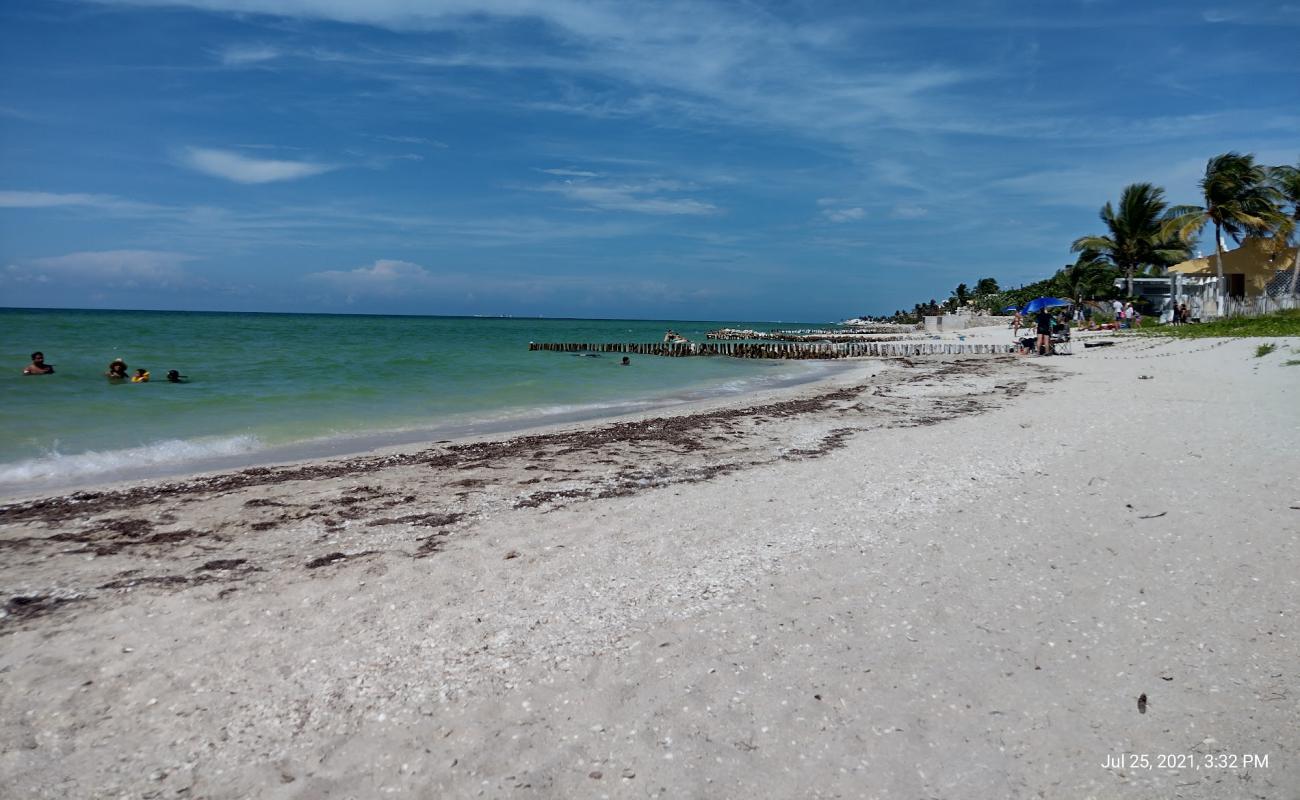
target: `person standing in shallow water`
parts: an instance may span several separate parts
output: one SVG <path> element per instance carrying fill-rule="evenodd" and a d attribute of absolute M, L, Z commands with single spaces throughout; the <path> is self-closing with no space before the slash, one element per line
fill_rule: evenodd
<path fill-rule="evenodd" d="M 23 369 L 23 375 L 31 375 L 54 374 L 54 366 L 44 363 L 44 356 L 42 352 L 36 351 L 31 354 L 31 363 Z"/>
<path fill-rule="evenodd" d="M 127 366 L 123 359 L 117 358 L 110 363 L 106 372 L 105 376 L 111 380 L 116 381 L 123 381 L 128 379 Z"/>

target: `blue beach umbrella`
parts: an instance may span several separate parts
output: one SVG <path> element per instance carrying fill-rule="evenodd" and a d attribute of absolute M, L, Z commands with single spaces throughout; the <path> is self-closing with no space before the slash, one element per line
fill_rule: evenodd
<path fill-rule="evenodd" d="M 1018 306 L 1014 305 L 1010 305 L 1001 310 L 1005 312 L 1014 312 L 1019 310 Z"/>
<path fill-rule="evenodd" d="M 1072 305 L 1070 301 L 1052 297 L 1040 297 L 1032 300 L 1026 305 L 1025 310 L 1028 313 L 1034 313 L 1047 308 L 1066 306 Z"/>

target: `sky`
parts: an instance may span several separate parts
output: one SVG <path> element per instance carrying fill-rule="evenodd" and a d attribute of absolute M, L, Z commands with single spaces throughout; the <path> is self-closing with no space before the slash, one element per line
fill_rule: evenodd
<path fill-rule="evenodd" d="M 1104 232 L 1096 213 L 1133 181 L 1162 185 L 1172 203 L 1194 203 L 1207 158 L 1228 151 L 1250 152 L 1266 164 L 1300 163 L 1300 1 L 1164 2 L 724 2 L 529 0 L 8 0 L 0 6 L 0 306 L 680 319 L 828 321 L 905 309 L 991 275 L 1006 287 L 1039 280 L 1074 259 L 1068 245 L 1079 236 Z"/>

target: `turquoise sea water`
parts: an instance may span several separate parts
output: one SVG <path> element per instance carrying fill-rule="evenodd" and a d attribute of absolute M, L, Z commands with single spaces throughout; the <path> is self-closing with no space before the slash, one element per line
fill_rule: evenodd
<path fill-rule="evenodd" d="M 69 485 L 237 466 L 274 460 L 355 452 L 377 446 L 519 429 L 548 422 L 605 416 L 712 395 L 743 392 L 815 378 L 828 366 L 797 362 L 631 356 L 632 367 L 620 367 L 617 353 L 596 358 L 526 350 L 530 341 L 653 342 L 669 327 L 697 341 L 717 326 L 772 328 L 776 323 L 732 321 L 696 322 L 0 309 L 0 495 Z M 152 371 L 149 384 L 112 384 L 102 376 L 114 357 Z M 54 376 L 26 377 L 19 374 L 37 348 L 56 369 Z M 189 376 L 188 384 L 168 384 L 163 377 L 170 368 Z"/>

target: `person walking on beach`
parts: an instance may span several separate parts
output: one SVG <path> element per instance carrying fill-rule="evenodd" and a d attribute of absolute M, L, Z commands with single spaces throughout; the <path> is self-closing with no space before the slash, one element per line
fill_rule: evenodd
<path fill-rule="evenodd" d="M 1115 325 L 1116 331 L 1122 327 L 1124 305 L 1120 300 L 1116 299 L 1112 301 Z"/>
<path fill-rule="evenodd" d="M 23 369 L 22 375 L 32 375 L 53 374 L 55 370 L 52 365 L 44 363 L 44 356 L 42 352 L 36 351 L 31 354 L 31 363 Z"/>
<path fill-rule="evenodd" d="M 1021 327 L 1023 327 L 1023 319 L 1020 310 L 1017 309 L 1014 314 L 1012 325 L 1013 327 L 1013 338 L 1017 339 L 1019 338 L 1018 334 Z"/>

